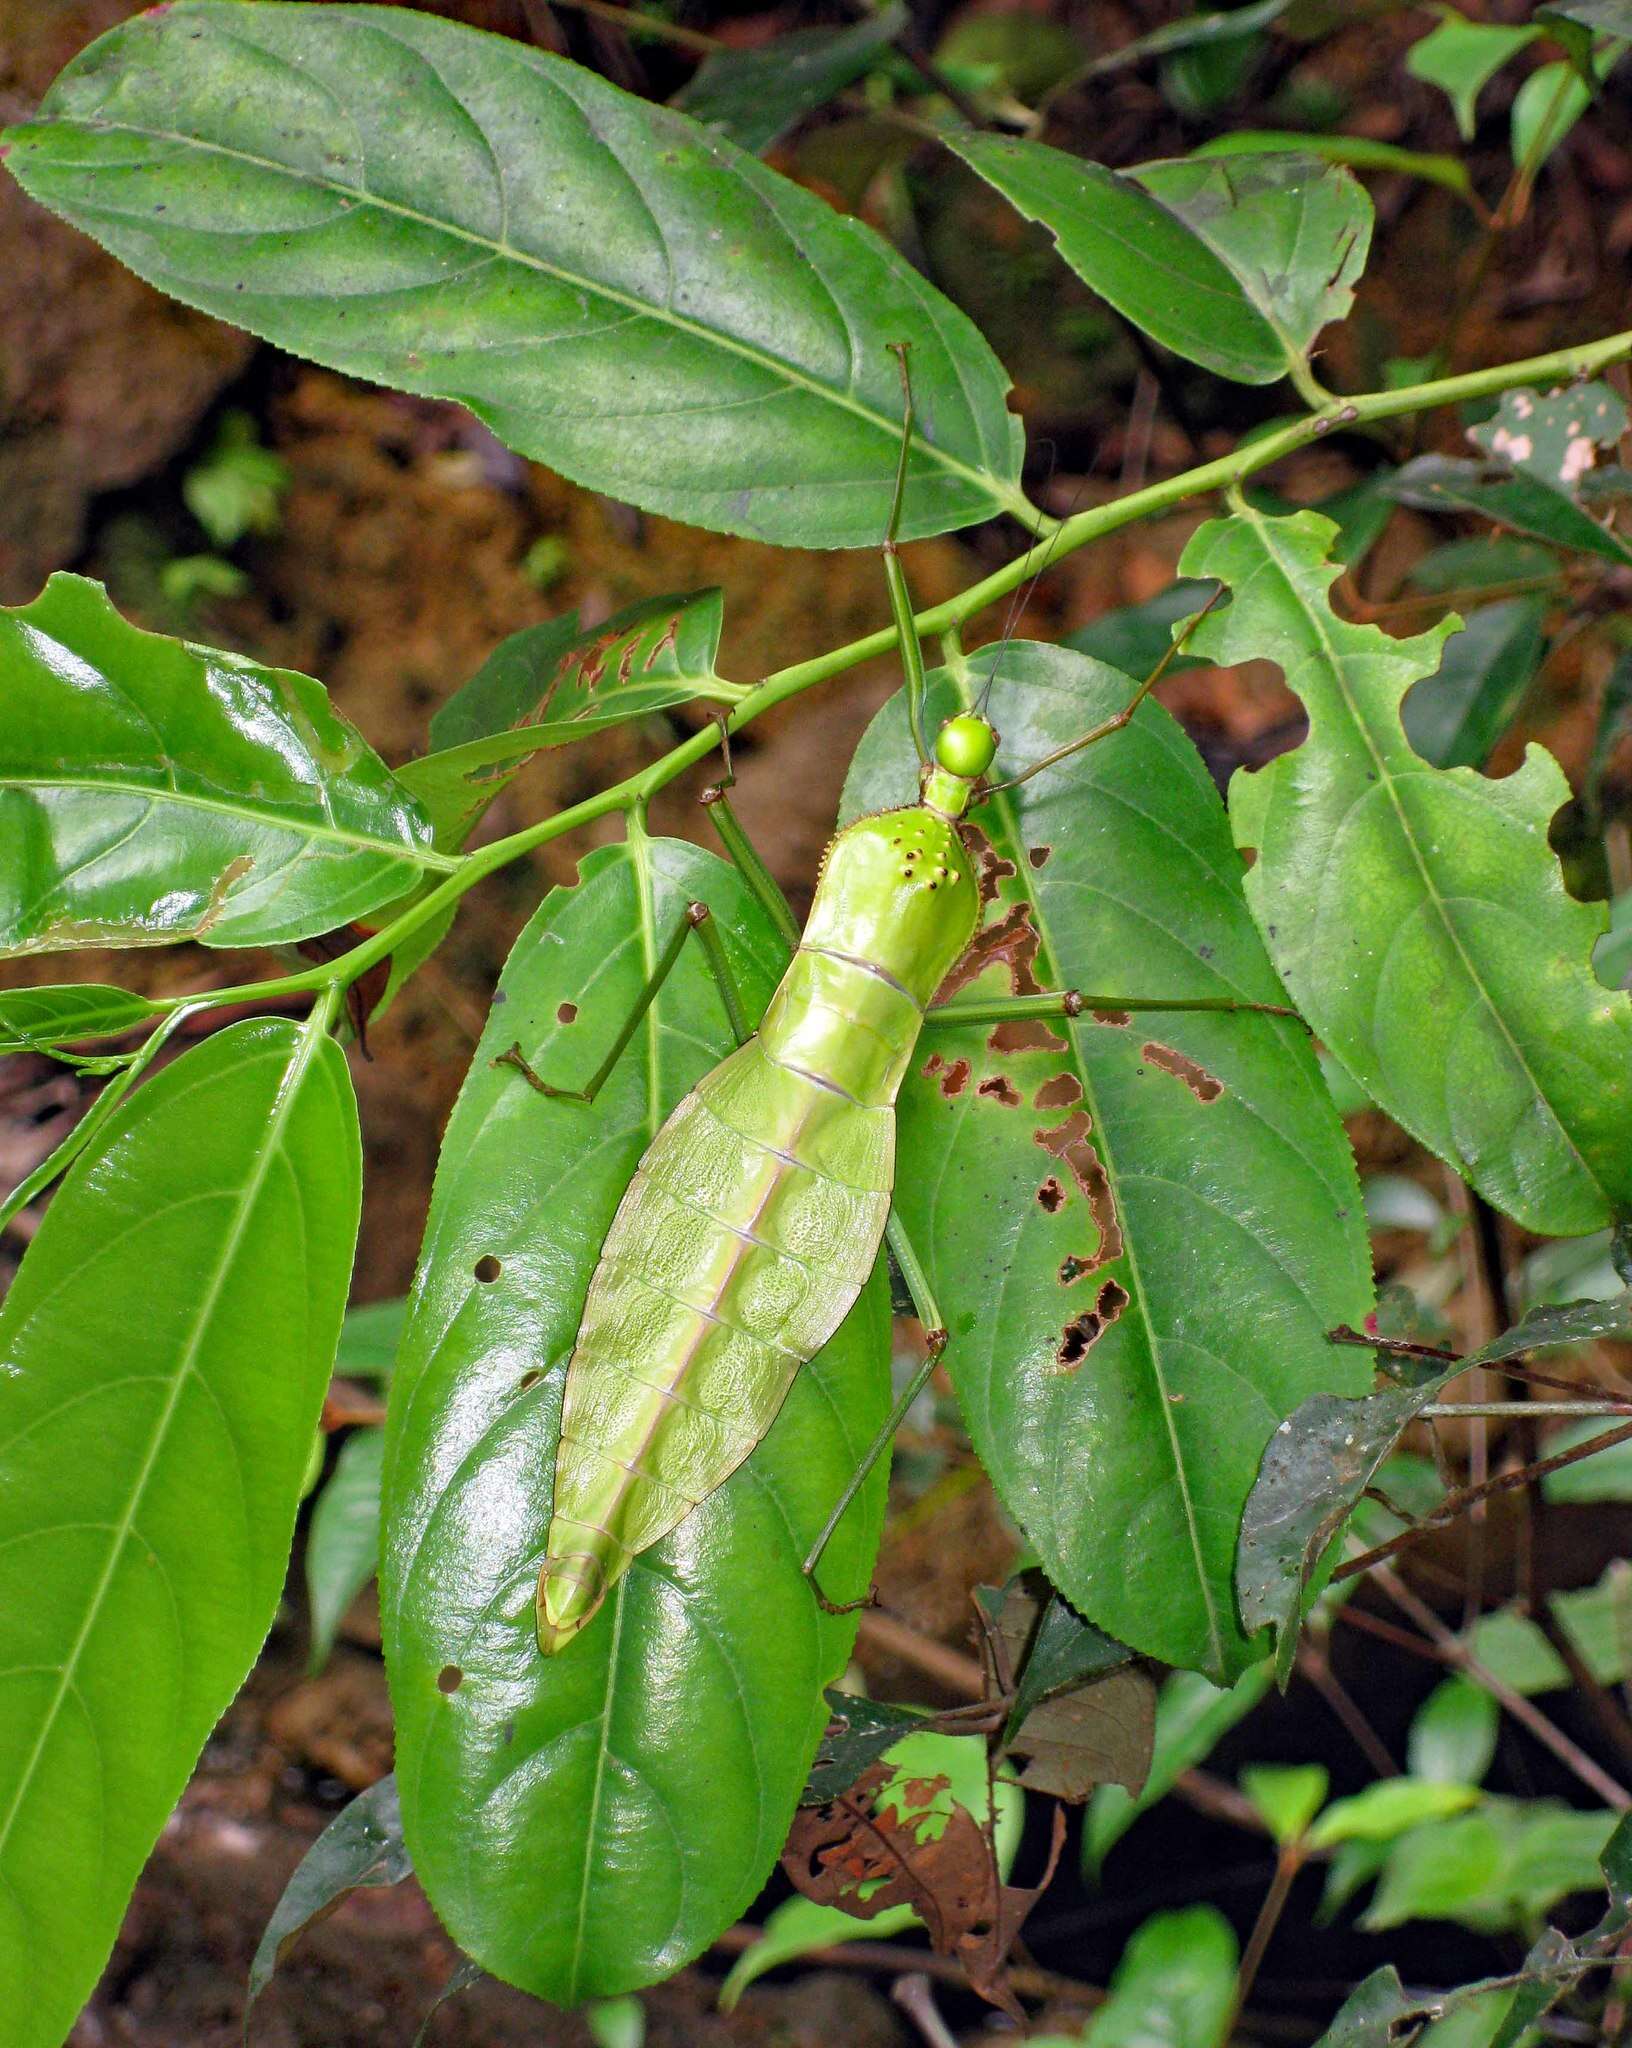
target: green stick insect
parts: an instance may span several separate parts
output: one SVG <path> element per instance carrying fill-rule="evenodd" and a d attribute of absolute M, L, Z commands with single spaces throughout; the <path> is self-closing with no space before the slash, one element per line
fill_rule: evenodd
<path fill-rule="evenodd" d="M 818 1601 L 833 1613 L 814 1576 L 826 1542 L 931 1372 L 947 1337 L 919 1261 L 891 1222 L 896 1098 L 926 1018 L 978 1022 L 990 1015 L 1077 1015 L 1086 1007 L 1274 1009 L 1222 998 L 1168 1004 L 1065 992 L 990 1004 L 967 1000 L 932 1007 L 933 996 L 974 938 L 979 920 L 978 881 L 958 825 L 980 802 L 1124 727 L 1162 671 L 1158 668 L 1120 712 L 1004 784 L 988 783 L 1000 736 L 978 711 L 950 718 L 928 749 L 922 729 L 923 664 L 895 546 L 914 417 L 903 357 L 907 412 L 884 557 L 921 774 L 918 802 L 855 821 L 830 843 L 802 934 L 717 788 L 707 793 L 722 841 L 796 950 L 756 1032 L 750 1033 L 707 907 L 693 903 L 599 1069 L 582 1089 L 555 1087 L 532 1072 L 516 1047 L 502 1057 L 546 1095 L 591 1102 L 621 1055 L 691 932 L 704 944 L 739 1046 L 683 1098 L 644 1152 L 609 1229 L 588 1291 L 566 1378 L 547 1549 L 537 1588 L 537 1635 L 544 1654 L 560 1652 L 590 1620 L 633 1559 L 673 1530 L 749 1456 L 769 1429 L 799 1368 L 836 1332 L 870 1274 L 886 1233 L 930 1340 L 928 1355 L 835 1507 L 803 1567 Z"/>

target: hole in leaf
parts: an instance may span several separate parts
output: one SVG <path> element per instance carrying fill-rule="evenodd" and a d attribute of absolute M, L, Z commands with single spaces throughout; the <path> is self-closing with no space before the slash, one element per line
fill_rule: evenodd
<path fill-rule="evenodd" d="M 436 1682 L 439 1691 L 445 1695 L 450 1695 L 457 1691 L 463 1682 L 464 1674 L 461 1668 L 456 1665 L 450 1664 L 443 1667 L 438 1674 Z"/>
<path fill-rule="evenodd" d="M 489 1254 L 483 1256 L 476 1261 L 474 1268 L 474 1276 L 479 1283 L 490 1284 L 500 1277 L 503 1269 L 500 1261 L 496 1256 Z"/>
<path fill-rule="evenodd" d="M 578 1006 L 570 1001 L 564 1001 L 559 1006 L 557 1012 L 557 1021 L 564 1026 L 570 1024 L 575 1020 L 578 1013 Z"/>

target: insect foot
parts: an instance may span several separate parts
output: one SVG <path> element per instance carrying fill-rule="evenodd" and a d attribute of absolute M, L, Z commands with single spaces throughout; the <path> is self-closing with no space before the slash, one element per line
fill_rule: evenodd
<path fill-rule="evenodd" d="M 540 1573 L 536 1607 L 537 1634 L 541 1652 L 547 1656 L 558 1653 L 596 1614 L 605 1596 L 605 1574 L 600 1562 L 579 1552 L 548 1560 Z"/>

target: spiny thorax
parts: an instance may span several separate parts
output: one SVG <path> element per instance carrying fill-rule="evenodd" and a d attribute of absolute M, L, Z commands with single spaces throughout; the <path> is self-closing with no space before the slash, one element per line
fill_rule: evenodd
<path fill-rule="evenodd" d="M 766 1013 L 760 1037 L 772 1057 L 829 1080 L 860 1102 L 878 1107 L 893 1101 L 917 1037 L 922 1011 L 972 938 L 978 915 L 978 894 L 971 864 L 951 820 L 934 808 L 916 805 L 859 820 L 837 836 L 829 850 L 799 953 Z"/>

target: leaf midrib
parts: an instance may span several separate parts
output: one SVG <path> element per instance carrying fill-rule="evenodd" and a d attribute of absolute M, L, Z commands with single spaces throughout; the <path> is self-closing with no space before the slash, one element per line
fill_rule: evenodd
<path fill-rule="evenodd" d="M 463 856 L 441 854 L 408 841 L 374 838 L 334 826 L 309 823 L 253 801 L 232 802 L 181 791 L 168 784 L 156 787 L 112 777 L 89 776 L 77 781 L 65 775 L 47 776 L 0 775 L 0 790 L 10 789 L 125 796 L 154 806 L 168 804 L 197 809 L 240 822 L 249 819 L 306 839 L 336 844 L 353 851 L 370 853 L 445 873 L 456 872 L 463 864 Z"/>
<path fill-rule="evenodd" d="M 348 206 L 367 205 L 495 257 L 516 262 L 571 290 L 586 293 L 640 317 L 662 323 L 708 347 L 718 348 L 771 373 L 821 401 L 840 407 L 899 442 L 901 422 L 814 378 L 781 358 L 680 314 L 522 250 L 509 243 L 442 220 L 397 201 L 227 145 L 141 124 L 46 116 L 27 125 L 37 130 L 64 129 L 92 135 L 120 133 L 221 157 L 346 200 Z M 916 445 L 933 463 L 973 484 L 1031 527 L 1036 516 L 1023 491 L 990 472 L 971 467 L 919 433 Z M 815 271 L 815 263 L 801 248 L 800 256 Z M 457 103 L 474 122 L 476 118 L 462 100 Z"/>
<path fill-rule="evenodd" d="M 1093 1137 L 1115 1196 L 1123 1234 L 1122 1255 L 1131 1278 L 1152 1371 L 1160 1394 L 1156 1406 L 1165 1431 L 1177 1485 L 1209 1642 L 1217 1671 L 1226 1670 L 1225 1646 L 1200 1539 L 1199 1528 L 1158 1339 L 1149 1311 L 1150 1297 L 1142 1278 L 1135 1234 L 1128 1226 L 1122 1180 L 1106 1129 L 1089 1064 L 1084 1053 L 1079 1019 L 1061 1019 L 1072 1046 L 1075 1067 L 1092 1119 Z M 1038 891 L 1025 884 L 1024 895 L 1031 905 L 1040 945 L 1057 974 L 1059 958 Z M 989 800 L 1003 819 L 1005 833 L 1016 849 L 1024 845 L 1012 796 L 1000 793 Z M 973 708 L 974 697 L 965 671 L 954 675 L 954 684 L 966 710 Z M 1023 875 L 1022 862 L 1015 865 Z"/>
<path fill-rule="evenodd" d="M 170 1393 L 153 1425 L 150 1441 L 119 1523 L 108 1525 L 114 1534 L 100 1580 L 88 1604 L 84 1620 L 61 1669 L 60 1680 L 0 1828 L 0 1867 L 14 1826 L 31 1790 L 35 1775 L 104 1604 L 186 1384 L 197 1375 L 197 1355 L 207 1325 L 219 1301 L 274 1156 L 281 1150 L 283 1134 L 312 1058 L 326 1038 L 326 1029 L 309 1020 L 299 1033 L 267 1121 L 255 1166 L 244 1186 L 173 1375 Z"/>
<path fill-rule="evenodd" d="M 1277 550 L 1266 520 L 1256 512 L 1249 514 L 1266 556 L 1299 612 L 1307 619 L 1324 662 L 1395 814 L 1400 836 L 1409 850 L 1428 900 L 1456 957 L 1538 1101 L 1544 1105 L 1563 1142 L 1611 1213 L 1616 1202 L 1584 1154 L 1540 1081 L 1465 946 L 1425 860 L 1399 794 L 1399 779 L 1378 747 L 1349 686 L 1344 660 L 1320 610 L 1308 603 L 1294 573 Z"/>

